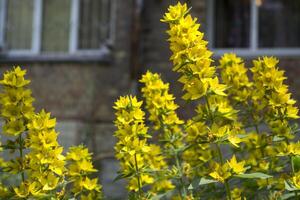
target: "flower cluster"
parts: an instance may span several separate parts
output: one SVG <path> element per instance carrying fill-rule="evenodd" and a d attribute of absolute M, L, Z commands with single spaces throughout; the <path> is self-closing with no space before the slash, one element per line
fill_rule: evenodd
<path fill-rule="evenodd" d="M 31 82 L 29 80 L 25 80 L 24 76 L 26 72 L 19 67 L 17 67 L 12 71 L 6 72 L 3 79 L 0 83 L 3 87 L 3 91 L 0 96 L 1 111 L 1 115 L 5 121 L 3 128 L 3 133 L 9 136 L 18 136 L 26 130 L 26 125 L 28 121 L 34 113 L 34 109 L 31 103 L 35 100 L 31 96 L 31 91 L 25 87 Z"/>
<path fill-rule="evenodd" d="M 50 118 L 50 113 L 46 113 L 43 109 L 40 113 L 35 113 L 32 104 L 33 100 L 30 90 L 25 87 L 31 82 L 24 78 L 26 71 L 18 67 L 4 74 L 4 79 L 0 81 L 3 86 L 3 91 L 0 96 L 1 111 L 1 115 L 5 122 L 3 129 L 3 134 L 10 137 L 1 146 L 4 153 L 14 152 L 18 151 L 18 156 L 11 155 L 11 159 L 7 161 L 0 157 L 0 199 L 63 199 L 77 197 L 80 193 L 80 199 L 101 199 L 101 194 L 100 187 L 97 183 L 97 179 L 89 179 L 88 175 L 92 172 L 95 172 L 91 163 L 91 157 L 87 149 L 82 146 L 71 148 L 69 153 L 67 153 L 67 160 L 63 153 L 63 147 L 60 146 L 57 140 L 58 134 L 55 129 L 56 121 L 55 119 Z M 10 182 L 1 178 L 6 177 L 13 179 L 14 185 L 4 186 L 4 182 Z"/>
<path fill-rule="evenodd" d="M 92 162 L 91 161 L 92 157 L 91 156 L 92 154 L 88 152 L 88 148 L 87 150 L 83 145 L 79 145 L 81 146 L 76 146 L 70 147 L 69 151 L 66 156 L 66 160 L 70 162 L 69 163 L 67 167 L 67 175 L 72 183 L 73 184 L 72 193 L 76 196 L 80 194 L 80 199 L 89 199 L 91 200 L 96 199 L 100 199 L 101 197 L 101 192 L 100 194 L 101 187 L 98 183 L 98 179 L 96 178 L 91 179 L 87 176 L 90 174 L 97 171 L 93 166 Z"/>
<path fill-rule="evenodd" d="M 145 99 L 146 103 L 146 107 L 150 115 L 148 119 L 154 123 L 154 130 L 163 130 L 163 136 L 162 140 L 173 145 L 180 146 L 180 142 L 182 137 L 182 131 L 179 126 L 184 123 L 182 119 L 181 121 L 175 112 L 178 106 L 174 101 L 175 97 L 171 94 L 169 94 L 169 84 L 164 83 L 161 79 L 159 74 L 148 71 L 139 81 L 145 85 L 141 90 Z"/>
<path fill-rule="evenodd" d="M 148 133 L 148 127 L 145 126 L 144 119 L 145 114 L 141 109 L 142 102 L 138 101 L 136 97 L 128 96 L 120 97 L 120 98 L 115 104 L 114 108 L 116 109 L 116 119 L 115 124 L 118 130 L 115 132 L 115 136 L 119 139 L 115 147 L 116 153 L 116 157 L 121 163 L 122 172 L 119 177 L 130 177 L 128 188 L 131 191 L 136 191 L 141 192 L 141 188 L 150 184 L 154 184 L 152 190 L 154 192 L 158 192 L 169 188 L 173 188 L 173 186 L 170 182 L 166 181 L 162 173 L 160 177 L 160 170 L 165 168 L 166 164 L 162 155 L 160 147 L 154 144 L 148 144 L 147 138 L 152 138 Z M 155 178 L 149 171 L 155 172 L 156 176 Z"/>
<path fill-rule="evenodd" d="M 184 93 L 183 99 L 196 105 L 194 117 L 181 121 L 176 112 L 178 106 L 175 102 L 175 97 L 169 93 L 169 84 L 162 81 L 160 75 L 148 71 L 139 81 L 144 84 L 141 90 L 142 96 L 145 100 L 145 107 L 149 114 L 150 130 L 144 126 L 145 114 L 141 109 L 142 103 L 137 101 L 135 97 L 121 97 L 116 103 L 117 110 L 115 123 L 118 129 L 115 134 L 119 141 L 116 146 L 116 156 L 121 162 L 121 178 L 130 177 L 129 182 L 134 176 L 136 181 L 140 181 L 140 188 L 134 190 L 137 199 L 143 199 L 157 194 L 156 198 L 177 199 L 227 199 L 231 200 L 254 199 L 285 199 L 290 198 L 299 199 L 300 185 L 300 143 L 296 141 L 295 135 L 298 131 L 293 120 L 298 119 L 298 111 L 285 83 L 284 72 L 277 67 L 278 61 L 275 57 L 262 57 L 253 61 L 253 66 L 249 71 L 241 58 L 232 53 L 226 54 L 220 58 L 218 67 L 213 66 L 212 52 L 207 49 L 207 43 L 204 39 L 196 19 L 192 17 L 186 4 L 179 3 L 170 7 L 161 21 L 169 25 L 168 35 L 172 54 L 173 71 L 179 73 Z M 157 153 L 166 161 L 159 171 L 166 175 L 163 180 L 172 183 L 173 187 L 159 193 L 151 193 L 151 188 L 156 182 L 157 172 L 149 167 L 149 152 L 153 152 L 156 148 L 164 150 Z M 152 137 L 147 133 L 151 130 L 160 139 L 154 142 L 155 148 L 145 139 Z M 152 180 L 145 183 L 137 176 L 147 174 Z M 134 163 L 138 164 L 134 170 Z M 133 141 L 140 145 L 134 145 Z"/>
<path fill-rule="evenodd" d="M 252 90 L 252 84 L 249 80 L 247 73 L 247 69 L 242 59 L 234 54 L 232 53 L 227 53 L 229 54 L 224 54 L 220 60 L 221 76 L 222 80 L 228 87 L 227 92 L 230 98 L 231 97 L 237 103 L 247 103 L 247 101 L 251 94 Z"/>
<path fill-rule="evenodd" d="M 42 196 L 49 191 L 56 189 L 58 187 L 58 183 L 63 180 L 64 164 L 64 157 L 62 154 L 63 148 L 58 145 L 57 140 L 57 134 L 54 129 L 55 123 L 55 119 L 50 119 L 50 114 L 45 112 L 44 110 L 39 113 L 34 115 L 31 119 L 27 126 L 28 130 L 28 136 L 26 139 L 26 146 L 31 151 L 25 156 L 25 160 L 26 166 L 25 165 L 26 172 L 31 175 L 25 180 L 22 183 L 19 187 L 13 188 L 18 197 L 26 198 L 30 195 L 35 196 Z"/>

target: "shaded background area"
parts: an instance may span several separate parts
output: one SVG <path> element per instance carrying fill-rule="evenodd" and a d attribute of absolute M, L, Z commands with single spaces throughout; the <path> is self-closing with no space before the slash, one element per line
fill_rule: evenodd
<path fill-rule="evenodd" d="M 113 136 L 114 128 L 113 124 L 114 114 L 112 107 L 114 102 L 120 95 L 131 94 L 139 95 L 138 90 L 140 86 L 137 81 L 146 70 L 161 73 L 165 81 L 171 82 L 171 92 L 178 96 L 177 102 L 182 105 L 180 112 L 180 117 L 187 117 L 193 113 L 193 109 L 185 104 L 179 97 L 181 93 L 181 85 L 176 82 L 178 75 L 171 71 L 170 55 L 166 32 L 167 26 L 159 21 L 170 4 L 176 4 L 176 0 L 0 0 L 0 70 L 1 74 L 6 70 L 17 64 L 28 70 L 28 78 L 32 80 L 30 87 L 36 100 L 34 104 L 37 110 L 44 108 L 57 118 L 60 142 L 66 148 L 72 145 L 83 143 L 89 146 L 90 150 L 94 152 L 95 163 L 100 171 L 99 175 L 104 188 L 104 192 L 108 199 L 124 199 L 124 181 L 113 183 L 118 165 L 114 158 L 113 146 L 115 142 Z M 234 51 L 245 58 L 248 66 L 251 67 L 251 59 L 260 55 L 274 55 L 280 58 L 280 67 L 286 71 L 290 88 L 296 99 L 300 100 L 300 1 L 296 0 L 188 0 L 188 4 L 192 9 L 192 13 L 201 24 L 201 31 L 205 31 L 210 47 L 215 53 L 214 57 L 216 61 L 222 53 Z"/>

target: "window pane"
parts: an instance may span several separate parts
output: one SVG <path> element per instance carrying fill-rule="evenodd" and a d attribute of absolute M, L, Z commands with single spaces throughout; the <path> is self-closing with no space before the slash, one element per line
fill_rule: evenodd
<path fill-rule="evenodd" d="M 68 52 L 69 45 L 70 25 L 70 20 L 71 0 L 43 0 L 43 12 L 42 35 L 42 51 L 47 52 Z"/>
<path fill-rule="evenodd" d="M 215 42 L 214 46 L 218 48 L 237 47 L 241 48 L 242 47 L 249 47 L 250 19 L 250 0 L 215 0 L 215 13 L 214 26 L 215 24 L 214 31 L 214 42 Z"/>
<path fill-rule="evenodd" d="M 32 34 L 33 16 L 33 0 L 8 0 L 7 3 L 7 14 L 6 18 L 5 37 L 5 45 L 7 49 L 12 50 L 26 50 L 31 49 Z"/>
<path fill-rule="evenodd" d="M 80 0 L 80 12 L 79 35 L 79 49 L 99 49 L 104 41 L 107 37 L 108 33 L 109 23 L 110 0 Z"/>
<path fill-rule="evenodd" d="M 259 8 L 259 47 L 300 47 L 300 0 L 264 0 Z"/>

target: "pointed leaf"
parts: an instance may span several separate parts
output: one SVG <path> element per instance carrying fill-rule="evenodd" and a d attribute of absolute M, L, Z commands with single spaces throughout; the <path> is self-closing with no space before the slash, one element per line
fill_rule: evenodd
<path fill-rule="evenodd" d="M 122 173 L 120 174 L 112 181 L 115 182 L 121 179 L 127 178 L 133 176 L 133 173 L 123 174 Z"/>
<path fill-rule="evenodd" d="M 259 172 L 255 172 L 257 173 L 253 173 L 245 174 L 236 175 L 233 177 L 241 178 L 252 179 L 256 178 L 263 179 L 271 178 L 273 176 Z"/>
<path fill-rule="evenodd" d="M 288 182 L 287 181 L 283 181 L 285 182 L 285 189 L 288 191 L 293 191 L 298 190 L 298 189 Z"/>
<path fill-rule="evenodd" d="M 201 177 L 199 184 L 200 185 L 204 185 L 212 183 L 218 182 L 218 181 L 210 179 L 202 178 Z"/>

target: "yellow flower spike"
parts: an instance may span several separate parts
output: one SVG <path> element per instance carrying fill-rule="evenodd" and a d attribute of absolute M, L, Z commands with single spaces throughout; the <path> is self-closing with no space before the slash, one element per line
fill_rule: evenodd
<path fill-rule="evenodd" d="M 9 136 L 18 136 L 26 130 L 26 123 L 33 114 L 34 109 L 31 103 L 35 100 L 31 96 L 31 91 L 25 88 L 31 81 L 25 79 L 26 70 L 21 70 L 21 67 L 17 67 L 12 70 L 5 73 L 3 80 L 0 81 L 0 84 L 3 85 L 3 90 L 0 95 L 1 115 L 5 121 L 3 128 L 3 133 Z"/>
<path fill-rule="evenodd" d="M 167 142 L 174 134 L 179 140 L 182 136 L 180 129 L 180 125 L 184 123 L 184 121 L 179 119 L 177 115 L 176 110 L 178 106 L 174 101 L 175 97 L 171 94 L 169 94 L 169 84 L 163 82 L 159 74 L 148 71 L 147 72 L 140 81 L 144 86 L 142 89 L 143 96 L 145 99 L 146 107 L 150 114 L 149 119 L 151 121 L 155 124 L 155 129 L 157 130 L 161 129 L 163 131 L 163 135 L 160 137 Z M 172 144 L 175 145 L 179 145 L 181 144 L 177 141 Z"/>
<path fill-rule="evenodd" d="M 219 59 L 220 64 L 219 68 L 221 69 L 221 76 L 222 80 L 228 87 L 227 91 L 230 97 L 234 100 L 238 102 L 244 103 L 248 102 L 246 100 L 250 97 L 252 89 L 252 84 L 249 80 L 248 76 L 247 75 L 247 69 L 244 65 L 243 60 L 239 57 L 232 53 L 228 53 L 230 54 L 224 54 L 220 60 Z"/>
<path fill-rule="evenodd" d="M 24 77 L 26 73 L 26 70 L 23 70 L 18 66 L 11 71 L 6 72 L 4 75 L 4 79 L 0 81 L 0 84 L 7 86 L 19 88 L 23 87 L 29 84 L 30 82 L 29 80 L 25 80 Z"/>
<path fill-rule="evenodd" d="M 10 136 L 19 136 L 8 142 L 5 148 L 15 145 L 14 150 L 20 147 L 20 156 L 7 162 L 0 158 L 0 165 L 4 172 L 10 174 L 22 174 L 22 181 L 16 183 L 17 186 L 11 190 L 7 190 L 0 182 L 0 198 L 6 199 L 14 195 L 14 198 L 28 198 L 33 199 L 51 195 L 51 198 L 61 198 L 65 193 L 65 188 L 63 188 L 66 182 L 74 181 L 76 176 L 80 176 L 85 177 L 92 172 L 96 171 L 91 164 L 91 155 L 85 150 L 79 147 L 80 151 L 75 152 L 77 157 L 79 152 L 82 153 L 86 160 L 80 160 L 80 166 L 78 172 L 74 177 L 70 177 L 71 169 L 65 169 L 66 161 L 63 155 L 63 149 L 57 141 L 58 134 L 55 130 L 56 119 L 50 119 L 50 113 L 47 113 L 43 110 L 35 115 L 32 103 L 34 100 L 31 96 L 31 91 L 25 87 L 31 82 L 25 79 L 26 70 L 22 70 L 19 66 L 5 73 L 3 79 L 0 83 L 3 87 L 0 96 L 0 100 L 1 110 L 0 114 L 5 122 L 3 126 L 3 134 Z M 83 192 L 93 199 L 99 199 L 101 195 L 98 185 L 95 190 L 89 192 L 83 187 L 78 189 L 74 183 L 74 191 Z M 70 192 L 70 197 L 75 194 Z"/>
<path fill-rule="evenodd" d="M 237 162 L 236 157 L 234 154 L 230 161 L 227 161 L 228 164 L 235 174 L 243 174 L 246 170 L 245 166 L 244 168 L 245 162 L 246 161 Z"/>

